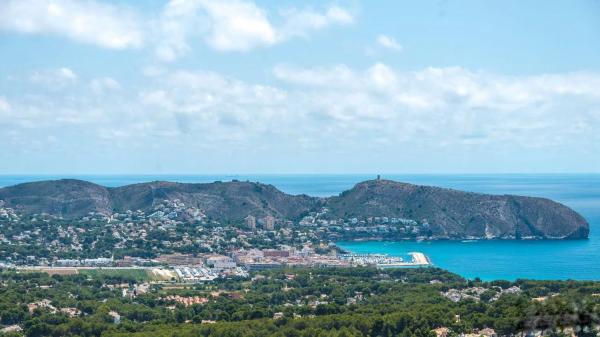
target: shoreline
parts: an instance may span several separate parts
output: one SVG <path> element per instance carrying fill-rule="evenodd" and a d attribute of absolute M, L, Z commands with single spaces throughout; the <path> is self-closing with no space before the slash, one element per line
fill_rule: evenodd
<path fill-rule="evenodd" d="M 515 238 L 429 238 L 425 239 L 407 238 L 401 238 L 396 240 L 392 240 L 385 238 L 377 237 L 375 238 L 361 238 L 342 240 L 334 241 L 337 242 L 414 242 L 418 243 L 421 242 L 462 242 L 467 243 L 483 241 L 486 242 L 496 242 L 500 241 L 511 242 L 526 242 L 549 241 L 555 242 L 558 241 L 587 241 L 591 239 L 589 237 L 583 238 L 523 238 L 519 239 Z"/>

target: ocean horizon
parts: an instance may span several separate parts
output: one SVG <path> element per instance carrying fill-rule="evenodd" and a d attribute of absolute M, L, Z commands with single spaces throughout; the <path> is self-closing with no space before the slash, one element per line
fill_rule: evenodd
<path fill-rule="evenodd" d="M 521 278 L 536 279 L 559 279 L 600 280 L 600 226 L 600 174 L 383 174 L 382 178 L 417 184 L 437 186 L 479 193 L 524 195 L 548 198 L 565 204 L 583 215 L 590 224 L 590 234 L 588 240 L 497 240 L 455 241 L 347 242 L 337 242 L 339 246 L 350 251 L 360 253 L 379 253 L 402 256 L 412 251 L 424 252 L 434 265 L 469 278 L 479 277 L 484 280 L 502 279 L 513 280 Z M 294 194 L 305 194 L 322 197 L 336 195 L 362 181 L 376 178 L 377 174 L 325 174 L 280 174 L 248 175 L 241 174 L 213 175 L 0 175 L 0 188 L 26 182 L 53 179 L 70 178 L 86 180 L 105 186 L 112 187 L 157 180 L 165 180 L 186 183 L 202 183 L 218 181 L 242 180 L 257 181 L 273 185 L 284 192 Z"/>

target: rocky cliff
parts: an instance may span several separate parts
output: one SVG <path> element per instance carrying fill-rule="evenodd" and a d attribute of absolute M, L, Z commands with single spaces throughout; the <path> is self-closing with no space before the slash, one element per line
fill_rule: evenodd
<path fill-rule="evenodd" d="M 397 217 L 424 221 L 429 224 L 434 235 L 441 238 L 499 238 L 506 239 L 535 237 L 540 238 L 587 238 L 589 231 L 589 225 L 583 217 L 568 207 L 548 199 L 508 195 L 491 195 L 472 193 L 437 187 L 415 185 L 386 180 L 372 180 L 358 184 L 353 188 L 327 200 L 327 205 L 335 216 L 341 217 L 364 216 L 378 216 Z"/>

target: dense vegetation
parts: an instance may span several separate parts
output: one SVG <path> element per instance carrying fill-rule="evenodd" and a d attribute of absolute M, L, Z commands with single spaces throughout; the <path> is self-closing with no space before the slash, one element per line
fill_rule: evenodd
<path fill-rule="evenodd" d="M 433 336 L 432 328 L 449 327 L 453 335 L 489 327 L 502 335 L 518 334 L 525 330 L 535 329 L 560 333 L 564 327 L 581 327 L 581 336 L 597 322 L 600 300 L 600 282 L 552 281 L 482 282 L 477 280 L 467 281 L 456 275 L 434 268 L 385 270 L 353 268 L 349 269 L 296 269 L 265 271 L 254 275 L 252 280 L 230 279 L 211 284 L 176 287 L 156 284 L 136 296 L 123 296 L 122 292 L 138 281 L 134 275 L 117 275 L 95 274 L 63 276 L 7 271 L 0 272 L 0 324 L 7 326 L 18 324 L 27 336 L 306 336 Z M 479 295 L 454 302 L 442 295 L 450 289 L 467 292 L 471 289 L 482 289 Z M 169 295 L 177 295 L 181 298 L 198 296 L 209 300 L 205 303 L 186 306 L 173 300 Z M 49 299 L 52 309 L 41 306 L 30 311 L 27 304 L 36 303 Z M 519 292 L 494 296 L 514 286 L 521 288 Z M 79 313 L 70 316 L 59 308 L 73 308 Z M 115 323 L 114 312 L 120 316 L 120 322 Z"/>

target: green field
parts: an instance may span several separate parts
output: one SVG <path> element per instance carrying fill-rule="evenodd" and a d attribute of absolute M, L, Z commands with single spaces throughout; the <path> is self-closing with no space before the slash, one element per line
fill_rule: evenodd
<path fill-rule="evenodd" d="M 79 269 L 79 274 L 87 275 L 93 278 L 105 276 L 106 277 L 122 277 L 130 279 L 134 279 L 137 281 L 150 281 L 151 278 L 147 270 L 143 269 L 102 269 Z"/>

